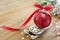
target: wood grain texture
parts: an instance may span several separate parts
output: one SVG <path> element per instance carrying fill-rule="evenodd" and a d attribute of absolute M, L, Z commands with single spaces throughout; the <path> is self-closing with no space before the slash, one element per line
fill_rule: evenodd
<path fill-rule="evenodd" d="M 37 8 L 36 8 L 32 5 L 39 0 L 0 0 L 0 27 L 3 25 L 9 25 L 7 26 L 18 28 L 26 19 L 30 14 L 34 12 Z M 26 37 L 27 36 L 23 33 L 23 30 L 16 31 L 12 32 L 14 31 L 10 31 L 0 28 L 0 40 L 23 40 L 22 38 L 23 37 L 24 37 L 26 38 L 24 40 L 30 40 L 32 39 L 30 37 Z M 38 38 L 35 40 L 60 40 L 60 38 L 54 37 L 55 33 L 56 35 L 54 27 L 55 24 L 53 22 L 53 24 L 49 30 L 48 30 L 44 33 L 42 34 L 44 35 L 42 35 Z M 33 23 L 33 19 L 27 24 L 26 28 L 29 28 Z M 55 21 L 56 21 L 56 20 L 55 19 Z M 24 34 L 21 34 L 22 33 Z"/>

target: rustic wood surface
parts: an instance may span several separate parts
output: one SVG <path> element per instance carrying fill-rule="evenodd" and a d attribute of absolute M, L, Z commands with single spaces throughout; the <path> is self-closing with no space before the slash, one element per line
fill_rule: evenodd
<path fill-rule="evenodd" d="M 30 14 L 34 12 L 37 8 L 36 8 L 32 5 L 36 2 L 38 2 L 38 0 L 0 0 L 0 27 L 3 25 L 9 25 L 7 26 L 18 28 L 26 19 Z M 23 31 L 23 30 L 16 31 L 12 32 L 14 31 L 10 31 L 0 28 L 0 40 L 31 40 L 31 38 L 29 37 L 25 37 L 28 36 L 24 34 Z M 56 36 L 54 35 L 56 35 L 55 28 L 54 29 L 55 24 L 53 22 L 51 27 L 51 28 L 44 33 L 38 38 L 35 40 L 60 40 L 60 38 Z M 27 24 L 26 28 L 27 28 L 33 24 L 33 19 Z M 56 19 L 54 19 L 55 21 L 54 22 L 56 22 Z M 24 37 L 24 38 L 23 39 L 23 37 Z"/>

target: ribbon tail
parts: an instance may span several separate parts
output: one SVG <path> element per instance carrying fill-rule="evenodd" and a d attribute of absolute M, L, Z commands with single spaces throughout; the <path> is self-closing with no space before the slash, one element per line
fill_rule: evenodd
<path fill-rule="evenodd" d="M 37 12 L 41 9 L 38 9 L 32 13 L 27 19 L 20 27 L 21 28 L 14 28 L 4 25 L 6 26 L 1 26 L 1 28 L 8 30 L 15 31 L 21 29 L 23 29 L 31 19 L 32 18 L 35 13 L 36 15 L 36 11 Z"/>
<path fill-rule="evenodd" d="M 1 26 L 1 28 L 8 30 L 15 31 L 20 29 L 10 27 L 8 26 Z"/>

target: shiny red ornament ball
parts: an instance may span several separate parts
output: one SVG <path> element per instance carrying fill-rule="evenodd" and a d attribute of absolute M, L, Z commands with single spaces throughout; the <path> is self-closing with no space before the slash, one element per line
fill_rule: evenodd
<path fill-rule="evenodd" d="M 51 21 L 51 14 L 48 12 L 40 12 L 42 11 L 38 12 L 39 13 L 35 14 L 34 19 L 34 23 L 35 23 L 37 27 L 42 28 L 48 27 L 50 25 Z"/>

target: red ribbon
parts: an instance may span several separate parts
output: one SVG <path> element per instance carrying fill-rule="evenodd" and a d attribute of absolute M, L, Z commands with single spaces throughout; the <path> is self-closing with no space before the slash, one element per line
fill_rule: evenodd
<path fill-rule="evenodd" d="M 43 8 L 43 6 L 39 4 L 38 5 L 37 3 L 33 5 L 38 8 L 40 9 L 35 10 L 26 20 L 20 27 L 21 28 L 14 28 L 4 25 L 5 26 L 1 26 L 1 28 L 5 28 L 4 29 L 13 31 L 23 29 L 32 18 L 35 14 L 36 14 L 41 10 L 46 8 Z M 51 9 L 52 9 L 52 8 L 51 7 Z"/>

